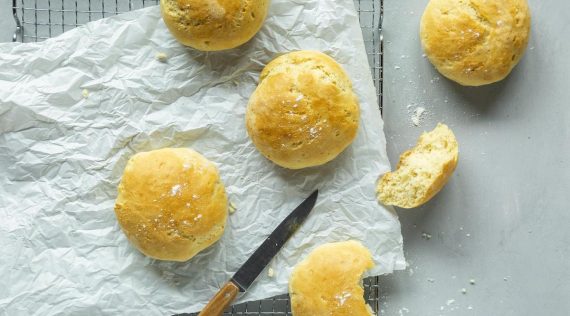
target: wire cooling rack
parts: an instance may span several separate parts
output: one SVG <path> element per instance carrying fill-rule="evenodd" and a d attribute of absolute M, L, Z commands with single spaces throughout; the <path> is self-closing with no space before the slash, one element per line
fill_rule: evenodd
<path fill-rule="evenodd" d="M 12 41 L 27 42 L 38 42 L 57 35 L 91 21 L 150 6 L 157 5 L 159 0 L 13 0 L 12 11 L 17 26 Z M 383 44 L 381 30 L 383 11 L 383 0 L 353 0 L 359 16 L 370 67 L 377 93 L 380 110 L 382 110 L 383 72 Z M 223 315 L 270 315 L 274 316 L 291 315 L 289 295 L 282 295 L 268 299 L 233 306 Z M 365 299 L 377 315 L 379 310 L 379 277 L 372 277 L 364 280 Z"/>
<path fill-rule="evenodd" d="M 38 42 L 58 35 L 85 23 L 117 14 L 159 4 L 159 0 L 12 0 L 12 11 L 17 26 L 12 41 L 27 42 Z M 376 88 L 380 110 L 382 110 L 382 83 L 383 47 L 381 30 L 383 11 L 383 0 L 353 0 L 360 17 L 360 24 L 363 34 L 370 67 Z"/>

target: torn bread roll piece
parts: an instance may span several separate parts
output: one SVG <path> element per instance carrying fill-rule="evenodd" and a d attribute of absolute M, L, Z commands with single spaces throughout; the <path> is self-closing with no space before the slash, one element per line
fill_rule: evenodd
<path fill-rule="evenodd" d="M 321 245 L 312 251 L 307 258 L 297 265 L 292 273 L 289 286 L 291 298 L 292 316 L 320 316 L 331 315 L 340 316 L 344 315 L 363 316 L 373 315 L 371 308 L 367 305 L 364 299 L 364 290 L 361 285 L 363 273 L 374 266 L 371 254 L 362 244 L 356 241 L 347 241 Z"/>
<path fill-rule="evenodd" d="M 149 257 L 162 260 L 186 261 L 220 239 L 224 231 L 227 217 L 227 197 L 216 166 L 197 152 L 186 148 L 166 148 L 163 149 L 139 153 L 130 158 L 125 168 L 123 176 L 118 188 L 118 195 L 115 206 L 115 213 L 121 228 L 133 246 Z"/>
<path fill-rule="evenodd" d="M 379 200 L 386 205 L 394 205 L 403 208 L 414 208 L 426 203 L 442 189 L 449 179 L 456 167 L 458 159 L 458 144 L 452 131 L 444 124 L 439 123 L 433 131 L 421 135 L 416 146 L 412 149 L 405 152 L 401 155 L 396 171 L 384 174 L 380 180 L 377 188 Z"/>

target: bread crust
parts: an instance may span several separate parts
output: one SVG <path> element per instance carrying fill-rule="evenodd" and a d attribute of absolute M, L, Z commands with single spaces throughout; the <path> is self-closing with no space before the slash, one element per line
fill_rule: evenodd
<path fill-rule="evenodd" d="M 162 17 L 166 25 L 175 38 L 184 45 L 203 51 L 216 51 L 229 49 L 237 47 L 247 42 L 260 30 L 267 15 L 270 0 L 160 0 Z"/>
<path fill-rule="evenodd" d="M 526 0 L 503 0 L 497 1 L 475 0 L 430 0 L 422 16 L 420 28 L 420 36 L 423 49 L 430 61 L 442 75 L 462 85 L 469 86 L 478 86 L 493 83 L 504 79 L 518 63 L 524 54 L 528 43 L 530 31 L 530 11 Z"/>
<path fill-rule="evenodd" d="M 249 100 L 246 113 L 246 125 L 248 133 L 258 150 L 268 159 L 285 168 L 296 169 L 321 165 L 332 160 L 352 143 L 357 134 L 360 112 L 357 98 L 352 89 L 352 84 L 347 74 L 335 60 L 325 54 L 315 51 L 297 51 L 280 56 L 269 63 L 261 73 L 259 84 Z"/>
<path fill-rule="evenodd" d="M 115 206 L 115 213 L 121 227 L 131 244 L 147 256 L 162 260 L 187 261 L 199 252 L 216 242 L 223 234 L 227 217 L 227 197 L 216 166 L 198 153 L 190 149 L 182 148 L 167 148 L 153 151 L 138 153 L 129 159 L 118 189 L 118 195 Z"/>
<path fill-rule="evenodd" d="M 446 184 L 456 168 L 459 154 L 458 146 L 454 133 L 445 125 L 440 123 L 434 130 L 429 133 L 424 133 L 419 139 L 415 147 L 402 153 L 396 171 L 384 174 L 380 179 L 377 187 L 378 197 L 381 202 L 386 205 L 394 205 L 403 208 L 414 208 L 423 205 L 436 195 Z M 413 187 L 406 187 L 402 180 L 402 173 L 408 176 L 421 178 L 422 184 L 419 189 L 415 194 L 407 194 L 406 198 L 398 197 L 393 194 L 394 190 L 404 191 L 417 188 Z M 411 160 L 423 159 L 427 160 L 430 159 L 437 159 L 436 163 L 432 170 L 414 170 L 414 164 Z M 437 158 L 433 158 L 423 153 L 431 146 L 443 151 L 449 151 Z"/>
<path fill-rule="evenodd" d="M 364 301 L 364 289 L 360 286 L 363 273 L 374 266 L 371 254 L 363 245 L 355 241 L 347 241 L 321 245 L 315 249 L 301 262 L 295 267 L 290 278 L 289 289 L 291 297 L 292 315 L 297 316 L 328 316 L 332 315 L 339 316 L 368 316 L 372 315 L 370 308 Z"/>

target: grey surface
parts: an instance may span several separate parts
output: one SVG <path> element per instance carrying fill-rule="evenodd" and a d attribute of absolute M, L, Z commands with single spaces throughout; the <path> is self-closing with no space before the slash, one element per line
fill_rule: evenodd
<path fill-rule="evenodd" d="M 15 29 L 15 25 L 14 21 L 12 17 L 11 4 L 11 0 L 0 0 L 0 42 L 8 42 L 12 40 L 12 36 Z"/>
<path fill-rule="evenodd" d="M 404 249 L 411 269 L 381 279 L 382 304 L 383 315 L 570 315 L 570 60 L 569 25 L 570 2 L 565 0 L 551 1 L 529 0 L 532 13 L 532 35 L 528 50 L 522 61 L 509 77 L 501 83 L 479 88 L 462 87 L 440 76 L 422 55 L 419 37 L 419 21 L 427 0 L 387 0 L 385 4 L 384 37 L 385 41 L 384 114 L 390 159 L 394 165 L 400 153 L 412 145 L 423 130 L 431 130 L 439 120 L 446 123 L 455 131 L 460 145 L 460 158 L 457 170 L 448 186 L 427 205 L 415 210 L 398 210 L 403 227 Z M 426 118 L 419 127 L 412 127 L 407 107 L 418 103 L 428 110 Z M 432 235 L 430 241 L 421 237 L 424 232 Z M 468 291 L 465 295 L 460 292 L 463 287 Z M 473 277 L 475 285 L 468 283 Z"/>
<path fill-rule="evenodd" d="M 421 132 L 433 128 L 438 121 L 447 122 L 455 132 L 460 143 L 461 156 L 458 168 L 449 185 L 427 205 L 415 210 L 398 210 L 402 222 L 406 254 L 411 269 L 381 278 L 382 305 L 383 315 L 570 315 L 570 162 L 570 63 L 568 59 L 570 26 L 569 22 L 570 2 L 562 0 L 544 2 L 531 0 L 530 5 L 533 13 L 532 36 L 526 56 L 510 76 L 502 83 L 480 88 L 463 88 L 441 77 L 422 56 L 418 35 L 420 17 L 427 0 L 386 0 L 385 6 L 384 36 L 385 40 L 385 70 L 384 101 L 388 152 L 394 164 L 401 152 L 413 145 Z M 10 41 L 13 30 L 9 0 L 0 0 L 0 41 Z M 427 107 L 426 118 L 419 127 L 412 126 L 407 108 L 409 104 Z M 429 241 L 421 237 L 424 232 L 433 236 Z M 476 285 L 468 284 L 474 278 Z"/>

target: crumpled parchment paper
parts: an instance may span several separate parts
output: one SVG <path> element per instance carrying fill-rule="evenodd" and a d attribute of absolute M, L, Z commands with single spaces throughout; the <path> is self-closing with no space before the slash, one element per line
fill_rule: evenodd
<path fill-rule="evenodd" d="M 41 43 L 19 44 L 0 44 L 0 219 L 0 311 L 8 315 L 57 314 L 119 315 L 134 314 L 154 315 L 198 311 L 287 214 L 316 188 L 320 189 L 319 201 L 310 217 L 270 264 L 276 274 L 271 278 L 264 272 L 240 301 L 260 299 L 287 292 L 288 278 L 293 267 L 316 246 L 323 243 L 350 239 L 361 240 L 373 253 L 376 266 L 368 275 L 387 274 L 405 266 L 399 222 L 394 212 L 377 204 L 374 190 L 378 175 L 389 170 L 383 127 L 357 16 L 352 0 L 334 1 L 305 1 L 273 0 L 268 18 L 262 30 L 251 42 L 237 49 L 223 52 L 203 53 L 182 46 L 170 35 L 162 21 L 158 6 L 93 22 Z M 285 170 L 264 159 L 256 150 L 246 134 L 244 116 L 246 105 L 264 65 L 281 53 L 300 49 L 316 49 L 332 55 L 350 74 L 361 103 L 361 126 L 356 141 L 334 161 L 324 166 L 297 171 Z M 222 240 L 186 263 L 163 262 L 149 259 L 131 247 L 118 226 L 113 210 L 116 188 L 127 160 L 133 153 L 168 147 L 193 147 L 218 165 L 230 199 L 237 209 L 230 217 Z M 157 61 L 156 54 L 162 52 L 168 56 L 166 62 Z"/>

